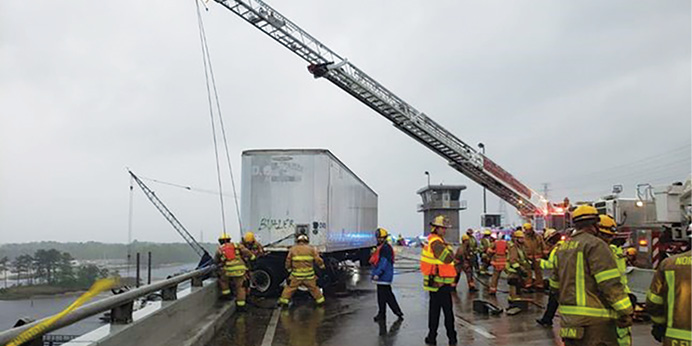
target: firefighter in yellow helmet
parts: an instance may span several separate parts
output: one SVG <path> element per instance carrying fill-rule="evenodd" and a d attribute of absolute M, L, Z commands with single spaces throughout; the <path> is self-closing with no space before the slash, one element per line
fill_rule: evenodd
<path fill-rule="evenodd" d="M 518 230 L 513 233 L 512 240 L 507 244 L 508 248 L 508 265 L 506 269 L 508 274 L 509 296 L 509 301 L 517 300 L 519 297 L 520 288 L 524 286 L 524 278 L 530 275 L 531 268 L 526 255 L 525 248 L 525 235 L 523 231 Z"/>
<path fill-rule="evenodd" d="M 461 273 L 464 272 L 466 277 L 469 292 L 476 292 L 475 282 L 473 276 L 473 272 L 472 261 L 475 256 L 472 249 L 469 235 L 463 234 L 461 238 L 462 242 L 455 253 L 455 264 L 456 274 L 454 286 L 456 287 L 460 279 Z"/>
<path fill-rule="evenodd" d="M 628 279 L 626 273 L 626 258 L 622 248 L 611 243 L 617 234 L 617 225 L 614 219 L 608 215 L 599 215 L 598 231 L 597 236 L 607 243 L 615 260 L 616 260 L 618 270 L 620 274 L 620 278 L 625 290 L 629 297 L 630 291 L 628 284 Z M 618 336 L 618 342 L 620 346 L 628 346 L 632 344 L 631 327 L 619 328 L 617 328 Z"/>
<path fill-rule="evenodd" d="M 621 281 L 617 264 L 607 244 L 596 237 L 599 219 L 598 212 L 593 206 L 581 205 L 572 212 L 572 219 L 575 229 L 570 239 L 566 241 L 555 251 L 555 266 L 551 279 L 551 286 L 556 286 L 559 291 L 559 311 L 561 318 L 560 334 L 566 346 L 577 345 L 590 345 L 619 346 L 617 328 L 628 328 L 632 323 L 633 307 Z"/>
<path fill-rule="evenodd" d="M 692 344 L 692 325 L 691 316 L 692 294 L 692 253 L 689 249 L 687 252 L 672 256 L 662 261 L 656 270 L 649 289 L 647 293 L 646 306 L 653 323 L 652 334 L 657 341 L 662 342 L 664 346 L 688 346 Z M 692 231 L 692 225 L 689 230 Z"/>
<path fill-rule="evenodd" d="M 626 255 L 627 265 L 635 267 L 637 262 L 637 256 L 638 252 L 636 248 L 632 247 L 630 247 L 626 249 Z"/>
<path fill-rule="evenodd" d="M 240 311 L 245 310 L 248 283 L 246 274 L 248 270 L 247 262 L 255 260 L 255 256 L 241 244 L 235 244 L 231 242 L 231 236 L 224 231 L 219 238 L 219 246 L 215 254 L 215 261 L 220 268 L 219 283 L 221 290 L 222 296 L 228 296 L 231 292 L 230 285 L 235 293 L 236 305 Z"/>
<path fill-rule="evenodd" d="M 262 245 L 257 241 L 253 232 L 248 231 L 244 234 L 242 244 L 249 250 L 258 257 L 264 256 L 266 253 Z"/>
<path fill-rule="evenodd" d="M 437 330 L 439 325 L 440 311 L 444 313 L 447 336 L 450 345 L 457 345 L 457 336 L 454 325 L 454 316 L 452 304 L 452 295 L 456 270 L 454 266 L 454 254 L 452 246 L 443 239 L 447 229 L 451 226 L 447 218 L 441 215 L 435 217 L 431 223 L 431 229 L 427 243 L 422 249 L 420 263 L 421 270 L 424 280 L 424 289 L 430 293 L 429 303 L 428 326 L 429 330 L 425 340 L 426 344 L 436 344 Z"/>
<path fill-rule="evenodd" d="M 545 245 L 542 237 L 535 232 L 532 226 L 532 224 L 527 222 L 523 224 L 524 240 L 524 248 L 526 252 L 527 261 L 528 261 L 531 268 L 528 273 L 528 277 L 526 279 L 525 285 L 528 289 L 532 287 L 538 290 L 542 290 L 544 287 L 542 272 L 540 265 L 540 260 L 543 258 Z"/>
<path fill-rule="evenodd" d="M 480 240 L 480 244 L 481 262 L 479 273 L 482 275 L 490 275 L 488 269 L 491 263 L 491 256 L 489 253 L 489 249 L 491 249 L 494 241 L 492 237 L 492 232 L 487 229 L 483 231 L 483 236 Z"/>
<path fill-rule="evenodd" d="M 292 296 L 300 286 L 306 287 L 319 306 L 324 303 L 325 299 L 317 284 L 316 274 L 314 268 L 316 264 L 320 269 L 325 269 L 325 265 L 316 248 L 310 245 L 308 235 L 301 234 L 296 238 L 297 244 L 291 247 L 287 255 L 285 264 L 286 270 L 290 273 L 287 284 L 284 289 L 279 300 L 280 304 L 286 306 L 288 305 Z"/>

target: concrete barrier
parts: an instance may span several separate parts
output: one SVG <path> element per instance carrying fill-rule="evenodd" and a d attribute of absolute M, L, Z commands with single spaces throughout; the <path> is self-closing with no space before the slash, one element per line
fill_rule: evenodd
<path fill-rule="evenodd" d="M 106 325 L 62 345 L 65 346 L 82 346 L 101 345 L 105 346 L 128 345 L 168 346 L 179 345 L 203 345 L 213 336 L 223 322 L 227 320 L 235 310 L 235 305 L 233 301 L 218 301 L 219 291 L 215 280 L 208 280 L 203 287 L 193 287 L 180 291 L 177 300 L 154 302 L 133 314 L 133 323 L 121 325 Z"/>

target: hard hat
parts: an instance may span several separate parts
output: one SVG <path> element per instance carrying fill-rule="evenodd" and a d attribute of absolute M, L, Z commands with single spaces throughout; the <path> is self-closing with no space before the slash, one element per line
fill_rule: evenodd
<path fill-rule="evenodd" d="M 598 222 L 598 213 L 597 209 L 592 206 L 588 205 L 581 205 L 575 209 L 572 213 L 572 221 L 576 222 L 592 220 L 595 222 Z"/>
<path fill-rule="evenodd" d="M 532 224 L 530 223 L 524 223 L 522 228 L 525 230 L 532 230 Z"/>
<path fill-rule="evenodd" d="M 297 242 L 301 243 L 299 242 L 309 243 L 309 239 L 307 235 L 303 234 L 300 234 L 297 238 Z"/>
<path fill-rule="evenodd" d="M 383 228 L 377 228 L 376 233 L 376 238 L 385 238 L 389 235 L 387 230 Z M 401 235 L 398 236 L 401 237 Z"/>
<path fill-rule="evenodd" d="M 637 255 L 637 251 L 636 248 L 631 247 L 626 249 L 626 254 L 632 256 L 633 256 Z"/>
<path fill-rule="evenodd" d="M 558 234 L 557 230 L 552 228 L 547 228 L 543 234 L 544 240 L 548 240 L 549 239 L 553 236 L 558 235 Z"/>
<path fill-rule="evenodd" d="M 225 232 L 223 232 L 219 237 L 218 239 L 219 241 L 226 240 L 230 241 L 231 238 L 229 234 Z"/>
<path fill-rule="evenodd" d="M 466 241 L 470 239 L 469 235 L 465 234 L 463 234 L 462 237 L 462 241 Z"/>
<path fill-rule="evenodd" d="M 437 215 L 430 224 L 432 226 L 444 228 L 450 228 L 450 225 L 449 221 L 447 217 L 442 215 Z"/>
<path fill-rule="evenodd" d="M 519 230 L 520 231 L 516 231 L 513 233 L 513 237 L 518 238 L 524 238 L 524 232 Z"/>
<path fill-rule="evenodd" d="M 486 230 L 483 231 L 483 235 L 488 236 L 492 235 L 492 232 L 491 231 L 486 229 Z"/>
<path fill-rule="evenodd" d="M 243 238 L 245 242 L 250 243 L 255 241 L 255 237 L 253 232 L 246 232 Z"/>
<path fill-rule="evenodd" d="M 611 235 L 615 235 L 617 232 L 617 227 L 616 223 L 612 217 L 608 215 L 599 215 L 599 220 L 598 227 L 599 231 L 605 234 Z"/>

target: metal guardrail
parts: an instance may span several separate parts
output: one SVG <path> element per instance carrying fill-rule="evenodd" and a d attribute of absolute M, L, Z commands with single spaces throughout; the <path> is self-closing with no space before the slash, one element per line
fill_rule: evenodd
<path fill-rule="evenodd" d="M 135 289 L 85 305 L 76 309 L 44 330 L 38 337 L 53 331 L 75 323 L 84 319 L 103 312 L 111 311 L 111 324 L 127 324 L 132 322 L 133 303 L 135 299 L 146 296 L 152 293 L 160 291 L 164 301 L 169 301 L 177 299 L 177 286 L 181 283 L 188 280 L 192 280 L 192 287 L 201 287 L 203 279 L 215 270 L 216 266 L 211 266 L 177 276 Z M 0 345 L 4 345 L 25 331 L 45 321 L 50 318 L 50 316 L 25 325 L 0 332 Z"/>

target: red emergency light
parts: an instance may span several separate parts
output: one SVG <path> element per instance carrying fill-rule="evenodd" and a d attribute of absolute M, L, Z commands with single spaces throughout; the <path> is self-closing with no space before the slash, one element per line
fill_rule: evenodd
<path fill-rule="evenodd" d="M 567 237 L 565 236 L 567 235 L 562 235 L 561 238 L 562 241 L 565 241 Z"/>
<path fill-rule="evenodd" d="M 648 245 L 648 241 L 645 239 L 641 239 L 643 240 L 639 240 L 639 242 L 638 242 L 640 246 L 646 246 Z"/>
<path fill-rule="evenodd" d="M 564 209 L 560 207 L 559 207 L 554 210 L 558 213 L 564 213 Z"/>

